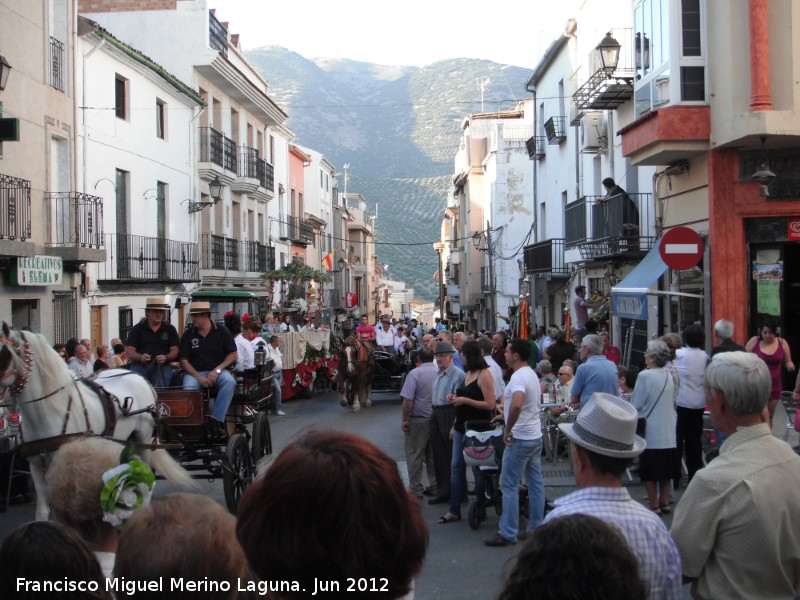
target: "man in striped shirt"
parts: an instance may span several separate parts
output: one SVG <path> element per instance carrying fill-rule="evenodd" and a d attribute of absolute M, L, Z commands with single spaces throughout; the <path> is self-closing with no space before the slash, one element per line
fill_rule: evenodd
<path fill-rule="evenodd" d="M 607 393 L 595 393 L 579 414 L 575 422 L 558 425 L 571 442 L 571 461 L 579 490 L 555 501 L 555 507 L 547 516 L 544 522 L 560 517 L 578 513 L 594 516 L 617 528 L 626 539 L 639 561 L 639 575 L 649 586 L 649 599 L 681 599 L 682 574 L 679 553 L 665 525 L 658 516 L 631 498 L 627 490 L 622 487 L 622 477 L 634 457 L 645 449 L 645 441 L 635 434 L 638 415 L 636 409 L 622 399 Z"/>

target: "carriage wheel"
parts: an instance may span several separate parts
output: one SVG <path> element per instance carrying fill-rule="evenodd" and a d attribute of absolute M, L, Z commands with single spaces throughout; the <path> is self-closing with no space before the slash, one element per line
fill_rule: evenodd
<path fill-rule="evenodd" d="M 272 454 L 272 448 L 271 431 L 267 413 L 260 411 L 256 414 L 253 426 L 251 447 L 253 460 L 256 464 L 264 457 Z"/>
<path fill-rule="evenodd" d="M 239 501 L 253 478 L 255 469 L 250 448 L 243 434 L 237 433 L 229 437 L 225 452 L 225 459 L 227 463 L 223 469 L 223 487 L 226 505 L 232 514 L 236 514 Z"/>

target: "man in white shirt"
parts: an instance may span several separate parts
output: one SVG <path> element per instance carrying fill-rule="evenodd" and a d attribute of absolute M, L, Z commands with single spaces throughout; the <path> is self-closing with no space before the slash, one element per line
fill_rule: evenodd
<path fill-rule="evenodd" d="M 397 325 L 397 334 L 395 340 L 395 351 L 397 355 L 402 357 L 405 356 L 406 352 L 411 349 L 411 344 L 409 339 L 406 334 L 404 325 Z"/>
<path fill-rule="evenodd" d="M 545 500 L 544 484 L 541 467 L 542 434 L 539 416 L 539 406 L 541 402 L 541 392 L 538 378 L 527 362 L 530 355 L 530 344 L 525 339 L 513 339 L 506 347 L 505 356 L 508 367 L 513 373 L 506 387 L 504 400 L 505 424 L 504 441 L 506 448 L 503 457 L 500 485 L 502 491 L 503 513 L 500 520 L 499 531 L 491 538 L 484 540 L 485 545 L 493 547 L 515 545 L 519 532 L 519 482 L 524 471 L 529 493 L 529 518 L 527 533 L 532 531 L 543 521 Z"/>
<path fill-rule="evenodd" d="M 93 363 L 90 361 L 88 349 L 83 345 L 80 344 L 75 347 L 75 354 L 72 359 L 68 362 L 68 368 L 73 375 L 74 378 L 82 378 L 89 377 L 93 372 Z"/>
<path fill-rule="evenodd" d="M 382 319 L 381 327 L 376 329 L 375 338 L 376 344 L 379 349 L 390 354 L 395 354 L 395 333 L 391 330 L 389 317 L 385 316 Z"/>

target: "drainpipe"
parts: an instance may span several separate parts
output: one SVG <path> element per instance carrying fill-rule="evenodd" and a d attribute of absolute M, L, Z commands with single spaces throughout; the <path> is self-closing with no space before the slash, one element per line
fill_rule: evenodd
<path fill-rule="evenodd" d="M 750 111 L 754 112 L 759 111 L 772 110 L 770 79 L 768 24 L 767 0 L 748 0 L 748 11 L 750 46 L 750 70 L 751 90 Z"/>

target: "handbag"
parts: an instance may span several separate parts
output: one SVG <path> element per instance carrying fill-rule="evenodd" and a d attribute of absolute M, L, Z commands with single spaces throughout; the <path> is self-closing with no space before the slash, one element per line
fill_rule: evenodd
<path fill-rule="evenodd" d="M 670 376 L 669 373 L 665 373 L 665 382 L 661 392 L 660 393 L 658 399 L 654 403 L 646 417 L 637 419 L 636 435 L 643 438 L 646 437 L 646 430 L 647 420 L 654 409 L 657 405 L 663 395 L 665 388 Z"/>

